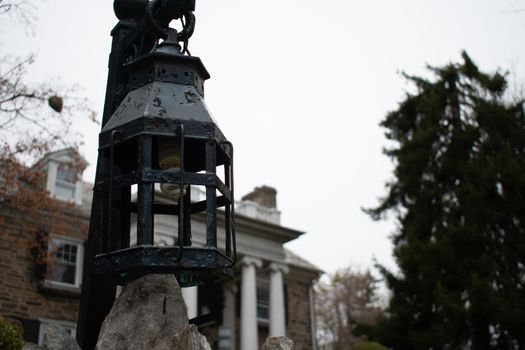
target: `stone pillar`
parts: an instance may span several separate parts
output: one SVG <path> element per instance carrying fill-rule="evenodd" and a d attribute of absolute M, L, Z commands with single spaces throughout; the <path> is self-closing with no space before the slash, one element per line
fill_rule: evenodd
<path fill-rule="evenodd" d="M 256 296 L 256 268 L 262 267 L 262 262 L 260 259 L 249 257 L 244 257 L 241 261 L 242 268 L 241 291 L 241 350 L 258 350 L 258 345 L 257 303 Z"/>
<path fill-rule="evenodd" d="M 269 264 L 270 278 L 270 303 L 269 314 L 270 322 L 269 335 L 273 337 L 282 337 L 286 335 L 285 303 L 284 292 L 283 273 L 288 273 L 289 269 L 286 265 L 275 263 Z"/>
<path fill-rule="evenodd" d="M 229 329 L 230 335 L 230 350 L 235 350 L 235 339 L 236 335 L 235 330 L 235 318 L 236 312 L 235 308 L 236 304 L 236 296 L 238 289 L 235 283 L 230 283 L 223 286 L 224 299 L 223 318 L 223 326 Z"/>
<path fill-rule="evenodd" d="M 189 319 L 192 319 L 198 316 L 198 286 L 194 286 L 192 287 L 181 288 L 182 295 L 187 308 L 188 316 Z"/>

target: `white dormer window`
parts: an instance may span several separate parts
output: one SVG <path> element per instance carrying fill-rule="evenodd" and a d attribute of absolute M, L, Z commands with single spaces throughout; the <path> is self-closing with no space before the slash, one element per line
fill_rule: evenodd
<path fill-rule="evenodd" d="M 76 174 L 71 168 L 66 165 L 60 164 L 57 168 L 56 178 L 55 183 L 55 191 L 54 195 L 59 199 L 70 201 L 75 201 L 76 197 Z"/>
<path fill-rule="evenodd" d="M 82 191 L 83 187 L 83 183 L 81 180 L 82 172 L 88 164 L 83 157 L 78 154 L 76 150 L 70 148 L 50 153 L 37 162 L 34 166 L 40 171 L 47 174 L 47 179 L 46 188 L 52 197 L 62 201 L 70 202 L 81 205 L 83 195 Z"/>
<path fill-rule="evenodd" d="M 59 200 L 81 204 L 82 196 L 81 189 L 82 191 L 82 183 L 67 163 L 56 161 L 49 161 L 47 168 L 47 189 L 52 196 Z"/>

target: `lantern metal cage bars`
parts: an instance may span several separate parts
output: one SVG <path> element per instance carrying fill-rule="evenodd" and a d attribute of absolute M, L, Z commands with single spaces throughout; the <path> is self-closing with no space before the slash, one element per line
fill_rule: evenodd
<path fill-rule="evenodd" d="M 174 273 L 182 286 L 227 280 L 233 277 L 232 267 L 235 261 L 235 241 L 233 181 L 233 146 L 224 136 L 209 113 L 203 101 L 204 81 L 210 77 L 199 58 L 182 54 L 176 38 L 176 31 L 171 31 L 167 39 L 148 53 L 124 65 L 129 77 L 129 91 L 102 129 L 99 138 L 99 160 L 104 164 L 99 181 L 95 186 L 95 194 L 104 204 L 100 214 L 101 225 L 97 230 L 93 272 L 95 276 L 110 277 L 120 285 L 147 273 Z M 156 246 L 154 235 L 155 215 L 169 215 L 176 217 L 177 229 L 173 246 Z M 177 168 L 167 169 L 161 167 L 160 145 L 167 142 L 177 145 Z M 179 188 L 175 203 L 155 203 L 155 184 L 165 184 Z M 198 246 L 192 243 L 192 221 L 199 213 L 203 213 L 206 227 L 204 245 Z M 206 200 L 191 202 L 192 185 L 205 187 Z M 136 242 L 131 242 L 131 214 L 136 214 Z M 223 247 L 219 246 L 217 221 L 224 225 Z M 132 199 L 131 188 L 137 184 L 136 202 Z M 216 170 L 223 166 L 223 181 Z"/>
<path fill-rule="evenodd" d="M 235 260 L 235 243 L 233 181 L 233 145 L 228 141 L 217 142 L 213 139 L 190 139 L 184 133 L 184 126 L 181 122 L 175 128 L 175 133 L 142 133 L 126 139 L 126 135 L 134 132 L 125 128 L 111 131 L 111 145 L 100 150 L 109 161 L 110 169 L 108 176 L 95 186 L 95 193 L 109 192 L 107 208 L 103 212 L 102 229 L 97 238 L 97 254 L 94 259 L 94 275 L 109 275 L 118 283 L 123 283 L 150 272 L 174 273 L 182 286 L 226 280 L 232 277 L 231 268 Z M 181 163 L 179 171 L 167 171 L 159 168 L 156 142 L 161 137 L 170 137 L 180 142 Z M 170 215 L 178 218 L 175 246 L 156 246 L 154 235 L 154 215 Z M 155 203 L 155 184 L 161 183 L 176 184 L 181 194 L 175 204 Z M 206 228 L 204 246 L 192 245 L 191 226 L 192 216 L 203 212 Z M 191 202 L 192 185 L 206 187 L 205 200 Z M 219 247 L 217 221 L 224 223 L 224 248 Z M 204 151 L 205 165 L 201 168 L 199 163 L 191 160 L 197 150 Z M 136 246 L 131 241 L 132 229 L 130 223 L 132 214 L 136 214 Z M 224 166 L 224 183 L 219 177 L 215 169 L 220 166 Z M 137 185 L 136 202 L 132 198 L 131 187 Z M 136 149 L 136 160 L 129 156 Z"/>

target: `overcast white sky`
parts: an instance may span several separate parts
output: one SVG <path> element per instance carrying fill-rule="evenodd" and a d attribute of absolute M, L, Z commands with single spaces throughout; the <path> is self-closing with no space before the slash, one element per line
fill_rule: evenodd
<path fill-rule="evenodd" d="M 522 82 L 525 74 L 525 15 L 512 9 L 525 9 L 525 0 L 322 0 L 197 0 L 197 28 L 190 44 L 191 53 L 200 57 L 213 77 L 206 83 L 206 101 L 221 129 L 236 147 L 236 191 L 238 198 L 264 183 L 278 190 L 278 207 L 282 212 L 282 225 L 307 232 L 288 247 L 328 272 L 351 264 L 363 268 L 372 266 L 374 258 L 390 267 L 394 267 L 388 235 L 396 228 L 393 222 L 373 223 L 359 207 L 373 206 L 384 192 L 384 182 L 391 178 L 392 164 L 381 152 L 386 142 L 379 124 L 388 111 L 396 108 L 407 86 L 398 73 L 424 74 L 426 63 L 437 65 L 459 60 L 461 50 L 465 49 L 483 70 L 512 69 Z M 36 81 L 59 78 L 62 82 L 79 84 L 98 111 L 102 109 L 111 39 L 109 33 L 117 21 L 112 10 L 112 0 L 35 0 L 39 8 L 34 37 L 28 37 L 10 21 L 0 21 L 0 51 L 22 54 L 35 50 L 39 54 L 30 76 Z M 86 142 L 81 151 L 91 164 L 84 177 L 93 182 L 99 126 L 78 124 Z"/>

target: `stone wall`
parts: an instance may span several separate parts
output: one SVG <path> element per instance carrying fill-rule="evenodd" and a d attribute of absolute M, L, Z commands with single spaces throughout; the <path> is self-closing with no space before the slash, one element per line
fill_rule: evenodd
<path fill-rule="evenodd" d="M 42 281 L 36 272 L 34 260 L 30 252 L 31 248 L 35 244 L 38 229 L 46 231 L 50 228 L 49 224 L 40 224 L 52 222 L 60 223 L 60 232 L 50 232 L 72 237 L 83 240 L 86 238 L 87 218 L 70 209 L 64 210 L 62 214 L 52 217 L 41 215 L 39 220 L 33 220 L 22 214 L 4 207 L 0 211 L 0 317 L 20 320 L 24 328 L 24 335 L 27 341 L 38 342 L 38 318 L 44 318 L 76 322 L 79 302 L 79 291 L 62 291 L 49 289 L 44 292 L 42 288 Z"/>
<path fill-rule="evenodd" d="M 312 344 L 311 327 L 311 311 L 309 303 L 309 286 L 303 283 L 292 281 L 286 281 L 287 295 L 287 337 L 294 341 L 296 350 L 309 350 L 313 348 Z"/>
<path fill-rule="evenodd" d="M 37 230 L 41 229 L 48 232 L 80 239 L 86 239 L 88 219 L 85 213 L 78 212 L 70 208 L 53 218 L 43 217 L 37 222 L 31 222 L 25 215 L 19 216 L 3 207 L 0 210 L 0 317 L 21 320 L 25 330 L 26 340 L 37 342 L 39 319 L 44 318 L 55 320 L 68 321 L 76 323 L 79 303 L 79 291 L 75 292 L 49 289 L 42 289 L 42 280 L 35 275 L 35 265 L 30 252 L 30 246 L 35 242 Z M 285 279 L 287 307 L 287 336 L 294 340 L 296 349 L 312 349 L 309 295 L 309 282 L 315 277 L 298 275 L 294 269 Z M 237 312 L 237 328 L 235 332 L 235 341 L 239 350 L 240 324 L 239 301 L 236 306 Z M 54 232 L 49 226 L 41 223 L 60 222 L 60 232 Z M 262 344 L 267 335 L 267 326 L 261 325 L 259 340 Z M 205 332 L 212 343 L 216 340 L 217 336 L 215 331 Z"/>

